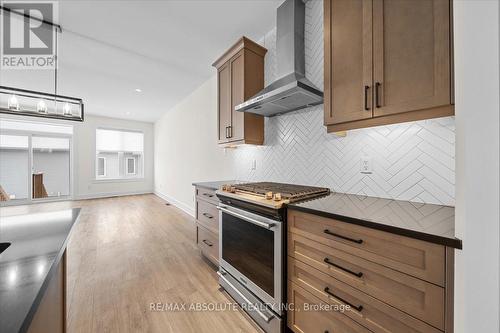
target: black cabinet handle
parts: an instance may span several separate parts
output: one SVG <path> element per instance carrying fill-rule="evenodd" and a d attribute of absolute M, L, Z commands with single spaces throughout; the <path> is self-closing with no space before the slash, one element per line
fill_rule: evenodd
<path fill-rule="evenodd" d="M 346 240 L 359 244 L 362 244 L 363 242 L 363 240 L 361 239 L 355 239 L 340 235 L 332 232 L 325 228 L 324 233 L 330 235 Z"/>
<path fill-rule="evenodd" d="M 367 86 L 364 86 L 364 110 L 369 111 L 370 109 L 368 105 L 368 96 L 369 86 L 365 85 Z"/>
<path fill-rule="evenodd" d="M 203 240 L 203 244 L 204 243 L 210 247 L 211 247 L 214 245 L 212 244 L 206 240 Z"/>
<path fill-rule="evenodd" d="M 228 134 L 229 136 L 228 132 L 229 126 L 226 126 L 225 129 L 225 138 L 229 138 L 229 137 Z"/>
<path fill-rule="evenodd" d="M 229 133 L 228 138 L 232 138 L 232 126 L 228 126 L 228 129 Z"/>
<path fill-rule="evenodd" d="M 325 287 L 324 290 L 327 294 L 337 299 L 353 308 L 359 312 L 361 312 L 363 309 L 363 305 L 355 306 L 344 299 L 338 296 L 331 292 L 330 291 L 328 287 Z"/>
<path fill-rule="evenodd" d="M 203 195 L 209 197 L 213 197 L 213 195 L 208 193 L 203 193 Z"/>
<path fill-rule="evenodd" d="M 328 258 L 324 258 L 324 262 L 339 269 L 344 271 L 357 277 L 360 278 L 364 275 L 363 274 L 362 272 L 357 272 L 357 273 L 334 263 L 329 260 Z"/>
<path fill-rule="evenodd" d="M 207 213 L 203 213 L 202 215 L 210 219 L 214 218 L 213 217 L 212 215 Z"/>
<path fill-rule="evenodd" d="M 381 107 L 379 99 L 379 88 L 381 85 L 381 83 L 380 82 L 376 82 L 375 85 L 375 103 L 377 108 L 379 108 Z"/>

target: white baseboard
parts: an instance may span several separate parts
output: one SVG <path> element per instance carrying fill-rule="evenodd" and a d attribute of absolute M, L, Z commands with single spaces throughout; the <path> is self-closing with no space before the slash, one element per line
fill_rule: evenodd
<path fill-rule="evenodd" d="M 186 213 L 193 217 L 195 217 L 195 210 L 190 206 L 184 203 L 179 201 L 174 198 L 155 189 L 154 194 L 173 205 L 182 210 Z"/>
<path fill-rule="evenodd" d="M 152 189 L 147 191 L 138 191 L 122 192 L 118 192 L 96 193 L 78 195 L 75 195 L 73 200 L 79 200 L 94 199 L 112 197 L 126 196 L 133 195 L 149 194 L 153 193 Z"/>

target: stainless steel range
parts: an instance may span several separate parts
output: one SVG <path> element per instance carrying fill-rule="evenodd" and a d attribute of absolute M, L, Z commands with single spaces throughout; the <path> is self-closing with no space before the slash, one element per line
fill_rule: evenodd
<path fill-rule="evenodd" d="M 266 332 L 283 332 L 284 328 L 286 308 L 284 308 L 286 291 L 284 266 L 285 260 L 286 238 L 286 218 L 285 209 L 287 203 L 308 199 L 328 194 L 330 189 L 314 187 L 267 182 L 226 185 L 216 192 L 221 202 L 218 207 L 220 216 L 219 223 L 219 260 L 220 264 L 219 275 L 219 283 Z"/>

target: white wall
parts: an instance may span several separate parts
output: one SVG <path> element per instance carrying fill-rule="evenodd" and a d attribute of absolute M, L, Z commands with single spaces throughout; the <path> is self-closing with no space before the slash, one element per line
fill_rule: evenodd
<path fill-rule="evenodd" d="M 162 118 L 155 123 L 154 131 L 155 135 L 155 192 L 161 196 L 182 208 L 189 213 L 194 214 L 194 200 L 192 182 L 197 181 L 232 179 L 234 175 L 229 157 L 223 150 L 217 146 L 216 78 L 214 77 L 203 84 L 184 100 L 172 109 L 167 111 Z"/>
<path fill-rule="evenodd" d="M 142 193 L 148 193 L 153 192 L 154 184 L 154 131 L 152 123 L 134 121 L 96 116 L 86 116 L 84 123 L 79 123 L 74 127 L 75 149 L 74 169 L 75 177 L 74 185 L 75 189 L 75 199 L 125 194 Z M 142 131 L 144 135 L 144 179 L 108 180 L 95 181 L 95 164 L 96 128 L 124 129 L 125 130 Z"/>
<path fill-rule="evenodd" d="M 456 252 L 455 295 L 455 332 L 461 333 L 466 332 L 496 333 L 500 332 L 499 319 L 499 265 L 500 261 L 499 248 L 500 199 L 499 194 L 499 87 L 499 2 L 487 0 L 465 1 L 454 1 L 455 72 L 456 132 L 457 136 L 456 153 L 457 162 L 456 167 L 457 178 L 456 189 L 456 235 L 463 240 L 464 250 Z"/>

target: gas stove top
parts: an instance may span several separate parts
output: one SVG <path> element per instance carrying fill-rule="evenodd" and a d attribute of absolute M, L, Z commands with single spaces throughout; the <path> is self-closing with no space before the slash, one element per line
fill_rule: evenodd
<path fill-rule="evenodd" d="M 285 204 L 313 198 L 329 194 L 330 190 L 327 188 L 299 185 L 270 182 L 256 182 L 254 183 L 228 184 L 221 187 L 217 192 L 218 195 L 236 199 L 256 204 L 260 206 L 276 209 L 280 208 Z"/>

